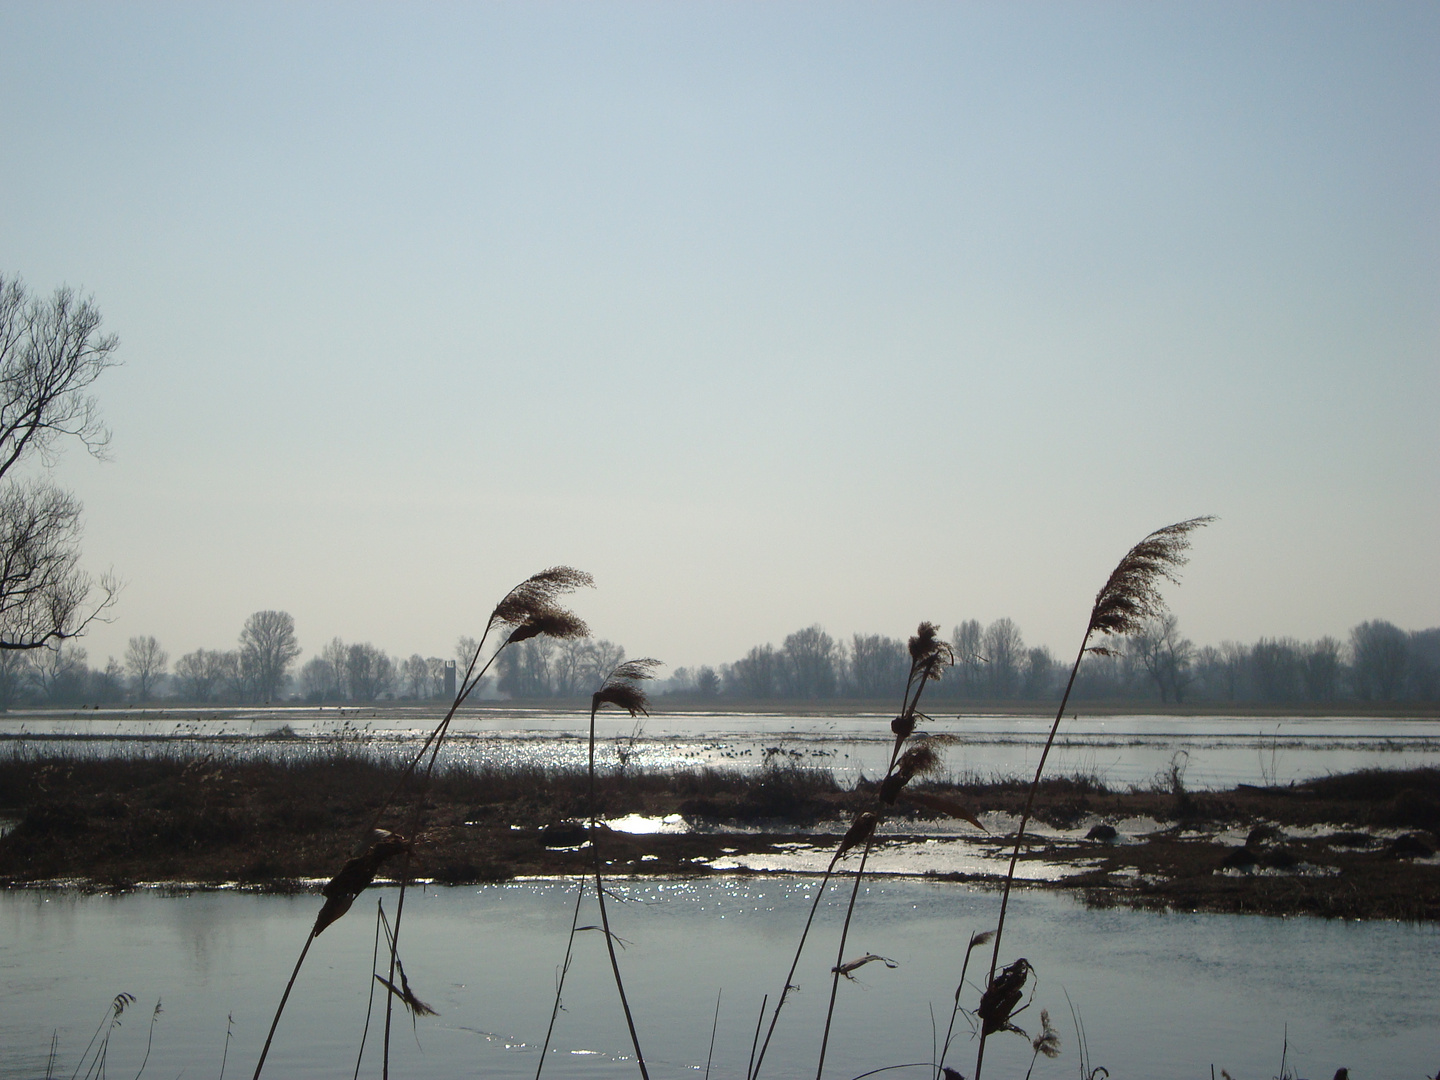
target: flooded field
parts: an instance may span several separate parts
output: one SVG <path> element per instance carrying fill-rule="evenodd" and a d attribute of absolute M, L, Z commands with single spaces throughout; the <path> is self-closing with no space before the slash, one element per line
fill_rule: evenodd
<path fill-rule="evenodd" d="M 1086 774 L 1110 786 L 1145 785 L 1167 772 L 1179 751 L 1186 785 L 1195 790 L 1227 789 L 1238 784 L 1277 784 L 1368 768 L 1396 769 L 1440 765 L 1440 721 L 1432 718 L 1085 716 L 1065 720 L 1047 765 L 1047 775 Z M 414 753 L 441 715 L 431 708 L 95 710 L 9 714 L 0 718 L 0 754 L 36 749 L 92 755 L 131 754 L 166 748 L 234 754 L 299 755 L 343 743 L 362 753 L 393 756 Z M 622 760 L 641 768 L 752 767 L 776 761 L 831 769 L 842 783 L 883 774 L 891 739 L 887 715 L 811 715 L 659 712 L 641 723 L 604 716 L 599 725 L 604 763 Z M 584 765 L 586 714 L 497 708 L 467 711 L 456 717 L 443 759 L 498 764 Z M 953 776 L 1011 776 L 1032 774 L 1053 716 L 940 715 L 922 729 L 945 739 L 944 766 Z"/>

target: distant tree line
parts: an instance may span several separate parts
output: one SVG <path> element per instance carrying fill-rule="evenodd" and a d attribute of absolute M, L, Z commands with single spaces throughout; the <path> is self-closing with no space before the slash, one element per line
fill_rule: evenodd
<path fill-rule="evenodd" d="M 295 671 L 300 650 L 292 617 L 284 611 L 259 611 L 247 618 L 233 650 L 195 649 L 174 662 L 153 635 L 130 638 L 124 658 L 92 669 L 85 649 L 68 640 L 50 649 L 0 651 L 0 711 L 20 705 L 84 706 L 167 701 L 194 704 L 259 704 L 291 700 L 318 705 L 446 698 L 477 648 L 474 638 L 459 638 L 452 658 L 392 656 L 370 643 L 347 643 L 336 636 Z M 1381 619 L 1360 623 L 1343 642 L 1330 636 L 1307 642 L 1282 637 L 1198 647 L 1182 634 L 1175 616 L 1167 616 L 1122 642 L 1112 656 L 1090 655 L 1083 661 L 1072 698 L 1079 700 L 1211 704 L 1313 704 L 1440 700 L 1440 627 L 1409 633 Z M 656 688 L 674 696 L 739 702 L 841 699 L 884 701 L 903 687 L 909 665 L 905 641 L 878 634 L 856 634 L 843 642 L 816 625 L 789 634 L 780 646 L 758 644 L 733 663 L 676 670 Z M 984 626 L 974 619 L 957 624 L 949 637 L 957 663 L 930 692 L 935 698 L 960 703 L 1044 702 L 1055 699 L 1069 670 L 1044 647 L 1029 647 L 1015 622 L 1005 617 Z M 572 699 L 586 696 L 625 656 L 625 648 L 604 639 L 555 640 L 541 636 L 505 650 L 481 692 L 517 700 Z"/>
<path fill-rule="evenodd" d="M 1198 648 L 1183 635 L 1174 616 L 1164 617 L 1123 642 L 1113 656 L 1088 655 L 1082 663 L 1073 697 L 1083 700 L 1121 700 L 1183 703 L 1322 704 L 1349 701 L 1374 702 L 1429 701 L 1440 699 L 1440 627 L 1410 633 L 1380 619 L 1355 626 L 1345 643 L 1329 636 L 1305 643 L 1291 638 L 1263 638 L 1252 644 L 1229 642 Z M 849 641 L 835 640 L 817 624 L 788 635 L 781 646 L 757 645 L 736 661 L 716 667 L 678 668 L 666 685 L 669 692 L 695 697 L 745 700 L 883 699 L 897 695 L 909 669 L 905 641 L 881 635 L 854 634 Z M 1046 647 L 1027 647 L 1018 626 L 1006 617 L 984 626 L 974 619 L 955 625 L 950 638 L 957 663 L 931 691 L 936 698 L 969 702 L 1047 701 L 1057 696 L 1069 671 Z"/>

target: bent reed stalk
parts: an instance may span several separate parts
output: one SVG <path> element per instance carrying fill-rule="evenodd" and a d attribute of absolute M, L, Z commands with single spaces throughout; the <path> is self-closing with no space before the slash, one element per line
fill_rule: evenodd
<path fill-rule="evenodd" d="M 1178 584 L 1178 570 L 1188 561 L 1189 533 L 1216 520 L 1208 515 L 1187 519 L 1152 532 L 1126 553 L 1096 597 L 1082 641 L 1026 797 L 1002 891 L 1002 899 L 986 987 L 995 981 L 1007 910 L 1018 859 L 1048 754 L 1052 747 L 1081 664 L 1087 652 L 1112 656 L 1111 648 L 1088 645 L 1093 635 L 1124 636 L 1134 633 L 1148 620 L 1162 616 L 1166 609 L 1159 587 L 1162 580 Z M 977 1053 L 974 1080 L 981 1080 L 987 1033 L 982 1026 Z"/>
<path fill-rule="evenodd" d="M 632 718 L 640 714 L 648 715 L 648 699 L 638 683 L 652 678 L 652 670 L 660 665 L 660 661 L 647 658 L 621 663 L 609 674 L 592 697 L 590 716 L 588 758 L 589 814 L 589 838 L 592 850 L 596 897 L 600 913 L 602 929 L 618 994 L 636 1057 L 642 1080 L 649 1080 L 647 1068 L 623 982 L 615 949 L 615 938 L 610 928 L 602 876 L 603 862 L 600 854 L 598 812 L 595 782 L 596 717 L 601 707 L 608 704 L 627 710 Z"/>
<path fill-rule="evenodd" d="M 398 960 L 398 941 L 415 840 L 423 820 L 425 798 L 439 754 L 456 712 L 477 688 L 502 651 L 510 645 L 542 635 L 560 638 L 583 637 L 590 631 L 582 619 L 556 604 L 557 597 L 594 584 L 591 575 L 567 566 L 555 566 L 534 575 L 512 588 L 493 609 L 448 711 L 409 762 L 390 793 L 372 817 L 369 831 L 372 841 L 367 849 L 349 861 L 322 891 L 328 897 L 303 946 L 273 1018 L 251 1080 L 259 1080 L 283 1012 L 313 941 L 330 923 L 343 916 L 360 892 L 372 883 L 383 861 L 403 854 L 395 922 L 390 940 L 389 984 L 394 985 Z M 406 840 L 377 826 L 411 780 L 428 750 L 430 759 L 415 793 Z M 395 994 L 387 993 L 382 1076 L 388 1080 L 389 1052 Z M 490 633 L 509 627 L 509 632 L 482 667 L 476 669 Z"/>

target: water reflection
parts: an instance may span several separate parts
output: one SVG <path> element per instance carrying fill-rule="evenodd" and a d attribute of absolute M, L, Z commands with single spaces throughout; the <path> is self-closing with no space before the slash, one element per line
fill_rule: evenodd
<path fill-rule="evenodd" d="M 1343 1064 L 1359 1076 L 1427 1076 L 1440 1038 L 1440 996 L 1430 971 L 1440 937 L 1436 927 L 1084 909 L 1065 897 L 1022 893 L 1012 903 L 1005 952 L 1028 957 L 1041 975 L 1035 1008 L 1019 1020 L 1032 1027 L 1040 1005 L 1067 1019 L 1066 991 L 1083 1015 L 1092 1060 L 1118 1076 L 1195 1077 L 1213 1065 L 1236 1076 L 1274 1075 L 1288 1024 L 1290 1063 L 1299 1075 L 1328 1076 Z M 227 1069 L 244 1076 L 255 1060 L 278 995 L 318 907 L 317 897 L 261 897 L 232 892 L 172 896 L 150 893 L 111 898 L 39 893 L 0 893 L 0 1076 L 42 1077 L 52 1030 L 59 1034 L 61 1076 L 73 1064 L 112 996 L 123 989 L 140 1000 L 112 1045 L 110 1068 L 118 1076 L 138 1069 L 149 1010 L 157 998 L 165 1002 L 147 1075 L 218 1075 L 228 1015 L 236 1021 Z M 654 1075 L 702 1074 L 718 994 L 723 990 L 712 1077 L 743 1076 L 761 995 L 776 994 L 815 883 L 808 879 L 615 882 L 614 929 L 630 943 L 620 957 Z M 573 908 L 575 882 L 543 881 L 411 893 L 401 948 L 414 989 L 441 1014 L 397 1029 L 392 1054 L 400 1076 L 533 1076 Z M 870 965 L 842 984 L 830 1057 L 835 1077 L 931 1056 L 931 1008 L 944 1022 L 969 934 L 994 924 L 998 897 L 990 891 L 948 884 L 886 880 L 863 889 L 848 952 L 891 957 L 897 969 Z M 368 894 L 316 942 L 279 1031 L 267 1076 L 331 1076 L 352 1070 L 365 1017 L 377 895 Z M 578 940 L 547 1076 L 634 1076 L 629 1046 L 598 933 Z M 774 1077 L 813 1068 L 843 905 L 838 888 L 824 902 L 771 1054 Z M 994 1076 L 1024 1075 L 1029 1046 L 1012 1036 L 986 1051 Z M 1037 1068 L 1036 1077 L 1072 1075 L 1078 1065 L 1070 1023 L 1061 1022 L 1066 1056 Z M 974 1048 L 966 1035 L 956 1065 L 969 1074 Z M 595 920 L 588 899 L 581 925 Z M 365 1075 L 379 1072 L 368 1051 Z"/>

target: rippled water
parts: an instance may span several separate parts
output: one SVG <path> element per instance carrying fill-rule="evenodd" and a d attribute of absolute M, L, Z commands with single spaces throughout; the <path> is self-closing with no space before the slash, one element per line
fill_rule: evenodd
<path fill-rule="evenodd" d="M 1168 769 L 1175 754 L 1184 750 L 1185 782 L 1193 789 L 1229 788 L 1238 783 L 1283 783 L 1363 768 L 1403 768 L 1440 764 L 1440 720 L 1416 718 L 1256 718 L 1140 716 L 1080 716 L 1065 721 L 1046 767 L 1050 776 L 1082 771 L 1115 786 L 1144 785 Z M 439 718 L 434 709 L 295 709 L 186 711 L 136 710 L 17 713 L 0 718 L 0 753 L 58 749 L 86 754 L 126 754 L 161 748 L 244 754 L 297 755 L 339 745 L 378 755 L 412 754 Z M 638 767 L 756 767 L 768 760 L 832 768 L 843 781 L 883 773 L 890 742 L 888 716 L 707 713 L 657 714 L 641 724 L 607 715 L 598 726 L 605 762 L 614 764 L 622 754 Z M 483 708 L 458 715 L 443 755 L 449 760 L 584 766 L 588 716 L 577 713 Z M 1052 718 L 1037 716 L 936 716 L 924 729 L 949 740 L 944 759 L 952 774 L 1032 774 Z"/>
<path fill-rule="evenodd" d="M 1062 1034 L 1063 1057 L 1037 1064 L 1035 1077 L 1074 1077 L 1080 1066 L 1067 992 L 1083 1021 L 1091 1061 L 1118 1077 L 1205 1077 L 1212 1064 L 1238 1078 L 1277 1076 L 1288 1032 L 1288 1065 L 1300 1077 L 1329 1077 L 1342 1064 L 1358 1077 L 1428 1077 L 1440 1062 L 1440 994 L 1432 970 L 1440 939 L 1437 926 L 1088 910 L 1061 895 L 1016 893 L 1008 920 L 1004 956 L 1026 955 L 1040 974 L 1035 1006 L 1017 1019 L 1033 1031 L 1045 1006 Z M 146 1077 L 218 1076 L 230 1019 L 227 1076 L 250 1076 L 279 994 L 318 907 L 317 897 L 266 897 L 235 893 L 99 896 L 12 891 L 0 898 L 0 1076 L 42 1078 L 53 1031 L 60 1049 L 54 1075 L 68 1076 L 114 994 L 129 991 L 138 999 L 111 1040 L 109 1075 L 134 1076 L 143 1054 L 150 1010 L 163 1001 Z M 704 1076 L 717 995 L 721 1006 L 710 1076 L 743 1076 L 762 994 L 777 992 L 815 883 L 808 879 L 617 882 L 612 923 L 627 944 L 620 957 L 652 1076 Z M 400 950 L 416 993 L 440 1011 L 437 1017 L 400 1021 L 392 1036 L 394 1074 L 407 1077 L 534 1076 L 573 910 L 574 884 L 544 881 L 410 892 Z M 967 939 L 996 919 L 997 893 L 950 884 L 885 880 L 863 889 L 846 957 L 874 952 L 898 963 L 893 971 L 873 962 L 841 985 L 826 1076 L 848 1078 L 881 1066 L 932 1060 L 932 1009 L 943 1032 Z M 279 1077 L 351 1076 L 364 1027 L 378 894 L 393 911 L 394 890 L 366 894 L 350 913 L 315 942 L 280 1028 L 265 1075 Z M 545 1075 L 636 1076 L 599 933 L 580 934 Z M 813 1074 L 842 908 L 835 889 L 823 907 L 767 1064 L 767 1076 Z M 987 1048 L 986 1076 L 1021 1077 L 1030 1060 L 1029 1044 L 1009 1035 Z M 953 1063 L 969 1076 L 975 1051 L 964 1021 Z M 379 1075 L 374 1027 L 362 1075 Z M 919 1067 L 886 1075 L 925 1077 Z M 596 921 L 588 899 L 580 924 Z"/>

